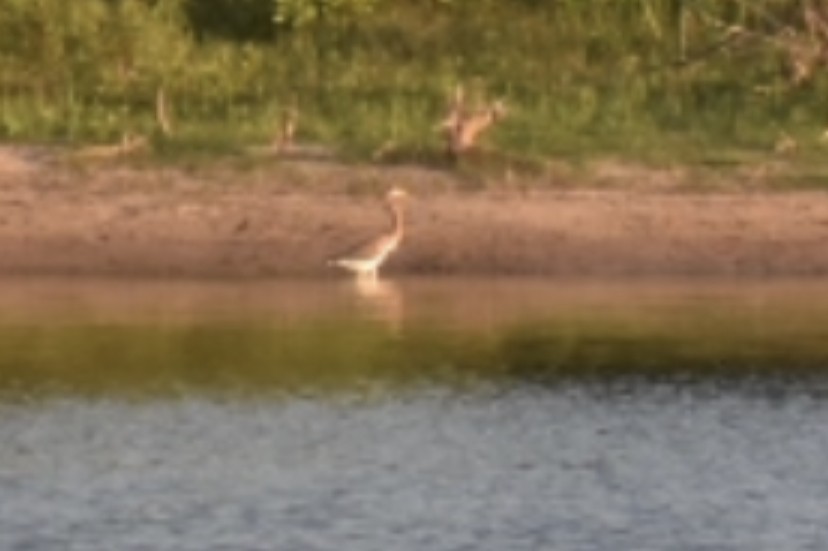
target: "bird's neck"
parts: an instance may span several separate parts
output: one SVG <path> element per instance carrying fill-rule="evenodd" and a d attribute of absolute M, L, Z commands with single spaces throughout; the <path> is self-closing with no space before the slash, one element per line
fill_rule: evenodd
<path fill-rule="evenodd" d="M 404 216 L 402 207 L 397 203 L 393 201 L 388 201 L 387 206 L 391 217 L 392 225 L 392 230 L 393 234 L 400 237 L 403 235 L 404 221 Z"/>

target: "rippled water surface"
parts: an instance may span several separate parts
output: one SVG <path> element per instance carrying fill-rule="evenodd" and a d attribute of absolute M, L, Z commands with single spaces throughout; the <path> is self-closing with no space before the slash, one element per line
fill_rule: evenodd
<path fill-rule="evenodd" d="M 711 282 L 587 283 L 528 281 L 405 281 L 366 289 L 339 282 L 127 282 L 41 280 L 0 283 L 0 549 L 5 550 L 220 550 L 472 550 L 823 549 L 828 538 L 828 409 L 825 402 L 828 361 L 828 282 Z"/>

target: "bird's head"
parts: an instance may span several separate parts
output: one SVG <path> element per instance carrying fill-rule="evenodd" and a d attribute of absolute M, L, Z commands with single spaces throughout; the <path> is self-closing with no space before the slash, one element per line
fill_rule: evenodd
<path fill-rule="evenodd" d="M 406 199 L 409 195 L 405 189 L 395 186 L 388 191 L 386 195 L 386 199 L 390 201 L 398 201 Z"/>

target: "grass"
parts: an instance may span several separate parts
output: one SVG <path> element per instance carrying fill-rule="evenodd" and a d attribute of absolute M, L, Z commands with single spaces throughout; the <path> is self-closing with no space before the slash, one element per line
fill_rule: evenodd
<path fill-rule="evenodd" d="M 765 0 L 761 2 L 664 0 L 577 2 L 378 2 L 375 10 L 337 23 L 314 23 L 294 28 L 274 26 L 272 36 L 263 37 L 260 21 L 247 37 L 237 18 L 223 37 L 187 17 L 187 1 L 94 0 L 25 2 L 0 0 L 0 138 L 9 141 L 47 141 L 74 145 L 116 141 L 125 131 L 149 135 L 159 157 L 233 155 L 273 138 L 281 113 L 294 103 L 300 110 L 298 140 L 331 148 L 348 159 L 371 160 L 379 149 L 392 147 L 396 160 L 429 163 L 440 155 L 441 142 L 435 127 L 444 114 L 450 89 L 463 82 L 475 102 L 502 96 L 510 109 L 508 118 L 485 137 L 486 148 L 530 166 L 546 159 L 624 158 L 639 163 L 665 165 L 677 163 L 725 167 L 769 155 L 782 134 L 795 137 L 799 148 L 788 157 L 805 159 L 821 185 L 827 167 L 821 160 L 821 134 L 828 121 L 828 76 L 820 73 L 797 87 L 790 84 L 785 54 L 768 41 L 748 40 L 721 48 L 722 32 L 710 19 L 771 31 L 785 24 L 804 33 L 797 1 Z M 174 135 L 161 136 L 155 118 L 155 93 L 162 86 L 170 99 Z"/>

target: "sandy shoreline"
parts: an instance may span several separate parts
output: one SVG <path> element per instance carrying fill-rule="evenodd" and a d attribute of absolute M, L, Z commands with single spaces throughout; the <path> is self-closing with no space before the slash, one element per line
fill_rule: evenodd
<path fill-rule="evenodd" d="M 415 195 L 410 202 L 406 242 L 385 268 L 387 274 L 527 275 L 564 277 L 713 276 L 828 276 L 828 194 L 816 191 L 768 192 L 706 192 L 644 187 L 589 189 L 561 186 L 464 191 L 448 174 L 421 169 L 335 166 L 318 168 L 280 166 L 219 170 L 220 174 L 165 168 L 138 168 L 112 165 L 78 166 L 24 164 L 0 170 L 0 274 L 234 277 L 343 277 L 324 263 L 329 256 L 383 228 L 387 221 L 378 201 L 382 189 L 398 182 Z"/>

